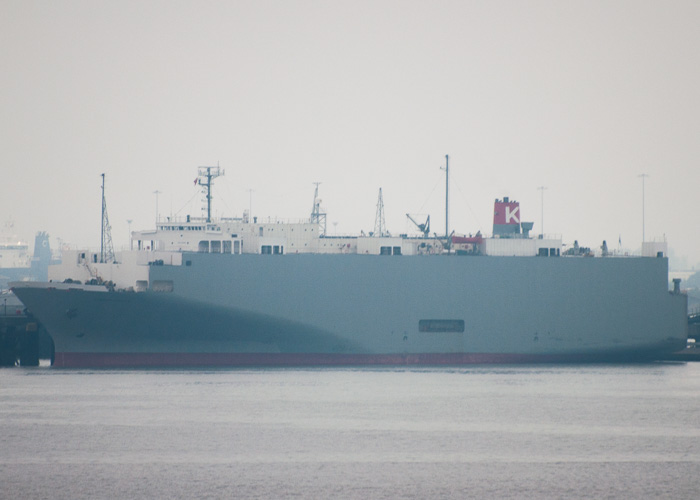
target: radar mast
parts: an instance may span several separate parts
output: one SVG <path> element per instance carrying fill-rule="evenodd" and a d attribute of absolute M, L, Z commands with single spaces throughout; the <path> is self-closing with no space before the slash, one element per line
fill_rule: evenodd
<path fill-rule="evenodd" d="M 225 171 L 221 170 L 217 162 L 217 167 L 207 166 L 200 166 L 198 169 L 198 176 L 197 181 L 202 188 L 203 194 L 205 195 L 207 204 L 207 216 L 206 221 L 207 223 L 211 222 L 211 201 L 213 197 L 211 192 L 212 180 L 217 177 L 225 174 Z"/>

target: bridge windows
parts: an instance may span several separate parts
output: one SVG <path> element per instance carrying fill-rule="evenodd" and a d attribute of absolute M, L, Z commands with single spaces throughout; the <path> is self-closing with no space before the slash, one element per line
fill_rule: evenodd
<path fill-rule="evenodd" d="M 198 244 L 198 253 L 209 253 L 240 254 L 242 250 L 242 242 L 239 240 L 201 240 Z"/>

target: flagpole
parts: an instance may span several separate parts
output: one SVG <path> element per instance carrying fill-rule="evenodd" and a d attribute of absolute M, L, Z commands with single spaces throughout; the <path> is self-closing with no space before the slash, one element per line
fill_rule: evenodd
<path fill-rule="evenodd" d="M 544 186 L 539 186 L 541 187 L 536 188 L 541 191 L 541 230 L 542 238 L 544 238 L 543 213 L 543 201 L 544 191 L 548 188 Z"/>
<path fill-rule="evenodd" d="M 646 242 L 645 235 L 645 179 L 649 177 L 649 175 L 644 173 L 637 176 L 641 178 L 642 178 L 642 218 L 643 232 L 642 243 Z"/>

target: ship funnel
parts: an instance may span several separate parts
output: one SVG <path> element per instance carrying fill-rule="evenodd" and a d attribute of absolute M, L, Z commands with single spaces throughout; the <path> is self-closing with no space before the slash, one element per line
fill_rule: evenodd
<path fill-rule="evenodd" d="M 510 200 L 509 197 L 504 197 L 503 200 L 496 199 L 494 205 L 493 235 L 501 237 L 515 237 L 520 234 L 520 218 L 519 202 Z"/>
<path fill-rule="evenodd" d="M 41 281 L 48 281 L 48 268 L 51 262 L 51 252 L 49 242 L 49 236 L 47 232 L 40 231 L 36 234 L 35 239 L 34 252 L 31 264 L 31 273 L 34 280 Z"/>

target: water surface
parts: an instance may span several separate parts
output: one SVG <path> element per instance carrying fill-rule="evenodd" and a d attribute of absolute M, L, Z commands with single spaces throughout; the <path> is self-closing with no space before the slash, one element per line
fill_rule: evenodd
<path fill-rule="evenodd" d="M 700 484 L 700 363 L 690 364 L 581 365 L 433 368 L 186 370 L 64 370 L 46 368 L 0 369 L 0 498 L 510 498 L 696 498 Z"/>

